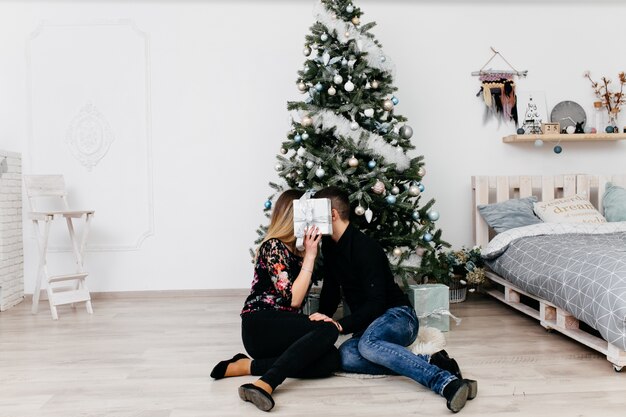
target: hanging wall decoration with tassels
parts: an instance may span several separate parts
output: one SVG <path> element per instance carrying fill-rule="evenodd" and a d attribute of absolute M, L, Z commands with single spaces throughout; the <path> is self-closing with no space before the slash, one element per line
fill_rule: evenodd
<path fill-rule="evenodd" d="M 476 96 L 482 99 L 485 105 L 485 111 L 484 120 L 485 122 L 493 118 L 499 121 L 514 121 L 517 128 L 518 124 L 515 87 L 514 77 L 525 77 L 528 71 L 519 71 L 512 66 L 498 51 L 491 47 L 493 54 L 490 58 L 479 71 L 472 72 L 472 76 L 478 76 L 481 83 L 481 87 Z M 503 70 L 484 69 L 498 55 L 510 68 Z"/>

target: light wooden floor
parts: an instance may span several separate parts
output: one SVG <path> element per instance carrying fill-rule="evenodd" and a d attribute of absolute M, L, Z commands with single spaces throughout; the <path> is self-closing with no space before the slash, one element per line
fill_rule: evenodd
<path fill-rule="evenodd" d="M 242 350 L 238 314 L 245 293 L 197 297 L 181 296 L 166 298 L 147 297 L 130 299 L 112 298 L 95 300 L 93 317 L 82 309 L 60 308 L 60 321 L 53 322 L 46 307 L 33 317 L 26 302 L 0 315 L 0 417 L 158 417 L 259 416 L 264 413 L 238 399 L 237 386 L 254 378 L 244 377 L 213 381 L 207 376 L 216 362 Z M 453 312 L 464 320 L 448 334 L 448 351 L 456 357 L 466 376 L 479 380 L 479 396 L 458 414 L 465 416 L 626 416 L 626 372 L 618 375 L 602 356 L 556 333 L 547 333 L 534 321 L 494 301 L 479 296 L 453 307 Z M 402 376 L 377 379 L 332 378 L 310 381 L 289 379 L 275 393 L 276 406 L 271 414 L 285 416 L 433 416 L 450 415 L 443 399 Z"/>

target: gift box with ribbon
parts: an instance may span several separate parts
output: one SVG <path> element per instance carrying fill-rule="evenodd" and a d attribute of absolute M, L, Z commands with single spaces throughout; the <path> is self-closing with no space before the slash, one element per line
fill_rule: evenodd
<path fill-rule="evenodd" d="M 450 330 L 450 316 L 459 324 L 460 320 L 451 314 L 449 310 L 449 287 L 442 284 L 421 284 L 419 285 L 410 285 L 408 293 L 409 299 L 413 306 L 419 319 L 420 327 L 433 327 L 445 332 Z"/>
<path fill-rule="evenodd" d="M 330 199 L 324 198 L 310 198 L 311 193 L 307 192 L 298 200 L 293 200 L 294 228 L 294 234 L 297 239 L 296 246 L 299 250 L 304 250 L 303 242 L 306 231 L 309 227 L 317 226 L 323 235 L 332 235 L 331 203 Z"/>

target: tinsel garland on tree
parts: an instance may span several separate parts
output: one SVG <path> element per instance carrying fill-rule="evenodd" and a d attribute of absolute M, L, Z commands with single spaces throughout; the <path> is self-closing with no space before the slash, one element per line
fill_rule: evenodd
<path fill-rule="evenodd" d="M 424 276 L 438 275 L 426 266 L 434 264 L 435 249 L 449 245 L 441 239 L 441 231 L 434 225 L 440 214 L 433 209 L 434 199 L 420 206 L 420 198 L 425 186 L 423 182 L 426 172 L 422 156 L 411 157 L 406 153 L 415 147 L 411 141 L 413 130 L 395 110 L 400 101 L 393 95 L 397 89 L 393 84 L 394 63 L 383 53 L 381 45 L 370 32 L 376 23 L 361 24 L 362 11 L 349 0 L 322 0 L 315 9 L 316 22 L 306 37 L 303 52 L 307 58 L 296 82 L 296 88 L 307 97 L 302 101 L 288 103 L 288 109 L 294 111 L 297 115 L 277 157 L 276 169 L 288 188 L 319 190 L 330 185 L 340 186 L 349 192 L 352 209 L 351 222 L 365 233 L 377 240 L 387 253 L 394 273 L 406 285 L 412 280 L 420 282 Z M 268 215 L 275 195 L 271 195 L 264 205 Z M 286 187 L 271 181 L 270 186 L 279 193 Z M 262 226 L 257 230 L 260 242 L 267 229 Z"/>

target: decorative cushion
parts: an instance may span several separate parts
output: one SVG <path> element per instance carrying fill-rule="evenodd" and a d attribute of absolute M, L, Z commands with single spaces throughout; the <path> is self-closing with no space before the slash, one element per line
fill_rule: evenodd
<path fill-rule="evenodd" d="M 587 199 L 578 195 L 567 197 L 545 202 L 538 202 L 534 203 L 534 210 L 538 217 L 545 222 L 562 223 L 605 223 L 606 220 Z"/>
<path fill-rule="evenodd" d="M 603 197 L 604 214 L 608 222 L 626 221 L 626 189 L 612 184 L 613 183 L 607 183 L 607 187 Z"/>
<path fill-rule="evenodd" d="M 514 199 L 498 203 L 487 205 L 480 205 L 477 207 L 481 215 L 490 227 L 498 233 L 514 228 L 540 223 L 542 221 L 533 213 L 533 203 L 537 202 L 537 198 L 533 196 L 519 199 Z"/>

